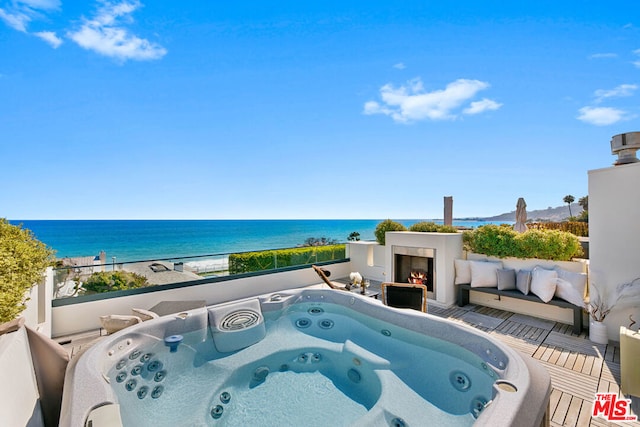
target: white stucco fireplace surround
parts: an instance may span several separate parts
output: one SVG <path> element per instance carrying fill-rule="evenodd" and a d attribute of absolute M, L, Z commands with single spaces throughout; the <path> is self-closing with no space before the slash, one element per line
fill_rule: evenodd
<path fill-rule="evenodd" d="M 432 271 L 433 291 L 429 293 L 430 301 L 445 307 L 448 307 L 456 303 L 456 295 L 454 282 L 455 274 L 454 259 L 462 257 L 462 233 L 403 232 L 388 232 L 386 236 L 385 253 L 385 281 L 398 281 L 402 280 L 396 277 L 396 272 L 399 267 L 396 262 L 396 255 L 405 253 L 414 254 L 433 254 Z M 417 252 L 413 249 L 422 249 Z"/>

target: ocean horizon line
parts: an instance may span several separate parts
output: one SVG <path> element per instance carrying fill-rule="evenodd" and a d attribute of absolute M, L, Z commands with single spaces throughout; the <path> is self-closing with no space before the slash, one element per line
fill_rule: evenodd
<path fill-rule="evenodd" d="M 106 252 L 108 258 L 116 258 L 120 262 L 126 261 L 192 257 L 204 254 L 221 254 L 302 246 L 310 238 L 325 238 L 329 241 L 346 242 L 354 232 L 364 241 L 374 241 L 376 228 L 381 219 L 347 219 L 293 220 L 289 219 L 233 220 L 178 220 L 174 219 L 160 220 L 87 220 L 10 220 L 12 224 L 31 230 L 36 238 L 55 250 L 57 258 L 71 258 L 97 255 L 102 251 Z M 505 223 L 468 219 L 454 219 L 452 224 L 470 228 L 492 223 Z M 395 220 L 408 228 L 415 223 L 423 221 L 444 222 L 436 219 L 401 219 Z"/>
<path fill-rule="evenodd" d="M 221 218 L 129 218 L 60 218 L 56 219 L 36 218 L 6 218 L 9 222 L 30 221 L 357 221 L 361 220 L 372 221 L 383 221 L 387 219 L 398 221 L 436 221 L 443 222 L 445 218 Z M 486 217 L 462 217 L 458 218 L 454 217 L 452 221 L 491 221 Z"/>

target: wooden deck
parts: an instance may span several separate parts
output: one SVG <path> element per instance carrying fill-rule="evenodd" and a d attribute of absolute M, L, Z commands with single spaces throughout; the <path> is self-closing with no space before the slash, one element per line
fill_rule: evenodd
<path fill-rule="evenodd" d="M 539 361 L 549 371 L 552 381 L 552 390 L 550 406 L 550 426 L 640 426 L 640 422 L 621 422 L 611 423 L 602 418 L 591 417 L 593 401 L 597 392 L 613 392 L 624 398 L 619 392 L 620 376 L 620 356 L 618 344 L 611 342 L 607 345 L 599 345 L 592 343 L 584 332 L 578 335 L 571 332 L 573 326 L 471 304 L 461 308 L 457 307 L 445 309 L 429 306 L 429 312 L 440 317 L 469 324 L 488 333 L 513 348 Z M 632 397 L 631 407 L 633 414 L 640 414 L 640 399 Z"/>
<path fill-rule="evenodd" d="M 593 401 L 597 392 L 613 392 L 619 394 L 620 376 L 620 353 L 616 342 L 605 345 L 597 345 L 589 341 L 584 331 L 578 335 L 572 333 L 572 326 L 495 309 L 470 304 L 464 307 L 452 307 L 445 310 L 429 305 L 429 314 L 468 324 L 484 331 L 524 354 L 538 360 L 550 373 L 553 388 L 550 405 L 550 426 L 635 426 L 640 427 L 640 422 L 621 422 L 611 423 L 602 418 L 591 417 Z M 73 357 L 101 336 L 100 330 L 58 339 Z M 640 398 L 632 397 L 631 407 L 633 414 L 640 414 Z"/>

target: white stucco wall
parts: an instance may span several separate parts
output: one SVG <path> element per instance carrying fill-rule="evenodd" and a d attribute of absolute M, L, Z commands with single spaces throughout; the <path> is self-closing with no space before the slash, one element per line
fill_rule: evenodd
<path fill-rule="evenodd" d="M 23 326 L 17 331 L 0 336 L 0 378 L 3 378 L 0 382 L 0 425 L 7 426 L 20 426 L 39 427 L 44 426 L 39 399 L 39 394 L 26 330 Z"/>
<path fill-rule="evenodd" d="M 51 337 L 51 305 L 53 290 L 53 270 L 50 266 L 45 273 L 42 282 L 34 285 L 27 293 L 28 300 L 26 302 L 26 309 L 19 315 L 25 319 L 25 324 L 30 327 L 47 336 Z"/>
<path fill-rule="evenodd" d="M 640 276 L 640 162 L 589 171 L 589 221 L 590 279 L 599 288 L 614 289 L 618 284 L 628 282 Z M 608 329 L 609 339 L 619 341 L 619 327 L 629 325 L 628 317 L 631 313 L 636 321 L 640 321 L 640 307 L 621 310 L 615 310 L 605 319 Z"/>
<path fill-rule="evenodd" d="M 351 261 L 351 268 L 355 271 L 359 272 L 365 278 L 382 282 L 386 280 L 385 271 L 385 246 L 380 246 L 377 242 L 371 241 L 358 241 L 348 243 L 349 249 L 349 257 Z"/>

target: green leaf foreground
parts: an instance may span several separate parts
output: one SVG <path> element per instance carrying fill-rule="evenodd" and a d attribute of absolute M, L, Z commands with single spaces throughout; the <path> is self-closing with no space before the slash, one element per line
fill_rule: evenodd
<path fill-rule="evenodd" d="M 0 324 L 10 321 L 19 316 L 26 307 L 25 303 L 28 299 L 27 292 L 36 284 L 41 282 L 46 268 L 54 263 L 54 251 L 35 238 L 30 230 L 17 226 L 11 225 L 5 218 L 0 218 Z"/>

